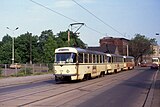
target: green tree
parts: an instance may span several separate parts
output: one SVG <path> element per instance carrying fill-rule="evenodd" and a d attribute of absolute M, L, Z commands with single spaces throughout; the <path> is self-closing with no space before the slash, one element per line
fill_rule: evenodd
<path fill-rule="evenodd" d="M 3 44 L 0 48 L 0 63 L 3 64 L 7 64 L 11 63 L 12 51 L 11 46 L 11 42 L 5 42 L 7 43 L 3 43 Z"/>
<path fill-rule="evenodd" d="M 31 63 L 29 62 L 38 63 L 53 63 L 54 59 L 54 52 L 56 48 L 68 46 L 68 36 L 68 31 L 64 31 L 57 34 L 57 36 L 54 35 L 52 30 L 44 30 L 46 31 L 42 31 L 40 36 L 39 37 L 36 35 L 31 35 L 33 34 L 28 32 L 19 36 L 14 38 L 14 47 L 15 63 Z M 8 35 L 5 35 L 0 42 L 0 63 L 7 63 L 5 64 L 11 63 L 12 53 L 12 37 Z M 69 46 L 85 48 L 85 45 L 82 40 L 79 39 L 79 37 L 71 32 L 70 37 L 70 44 Z"/>
<path fill-rule="evenodd" d="M 72 33 L 74 32 L 70 32 L 70 41 L 68 45 L 68 31 L 64 31 L 66 32 L 61 32 L 56 35 L 58 35 L 57 40 L 61 40 L 61 41 L 63 44 L 63 46 L 67 46 L 76 47 L 85 48 L 85 45 L 82 40 L 80 40 L 78 36 L 77 35 L 77 34 Z M 62 45 L 61 43 L 59 47 L 62 47 Z"/>
<path fill-rule="evenodd" d="M 7 35 L 2 38 L 2 43 L 12 42 L 10 41 L 12 41 L 12 37 L 7 34 Z"/>
<path fill-rule="evenodd" d="M 27 32 L 27 33 L 21 35 L 15 39 L 15 62 L 22 63 L 29 63 L 34 60 L 31 59 L 36 59 L 33 57 L 37 57 L 36 54 L 37 56 L 36 51 L 37 53 L 37 47 L 36 49 L 37 45 L 38 37 L 36 36 L 32 36 L 32 33 Z"/>
<path fill-rule="evenodd" d="M 53 57 L 54 54 L 54 50 L 57 46 L 57 44 L 55 39 L 55 35 L 54 35 L 52 30 L 45 30 L 44 32 L 43 30 L 39 38 L 39 44 L 38 42 L 39 52 L 41 57 L 40 58 L 40 62 L 53 62 L 54 58 L 53 59 L 54 55 Z"/>
<path fill-rule="evenodd" d="M 45 55 L 44 59 L 45 63 L 53 63 L 54 61 L 54 52 L 57 47 L 58 47 L 57 42 L 54 40 L 56 39 L 51 37 L 53 36 L 49 36 L 46 43 L 45 42 L 44 49 L 44 57 Z"/>
<path fill-rule="evenodd" d="M 5 64 L 11 63 L 12 51 L 11 47 L 12 47 L 11 43 L 12 45 L 12 39 L 7 33 L 7 35 L 3 37 L 1 42 L 0 43 L 0 63 L 2 64 L 6 63 Z"/>
<path fill-rule="evenodd" d="M 156 44 L 156 40 L 152 38 L 153 39 L 150 39 L 144 36 L 144 35 L 137 34 L 136 33 L 135 38 L 132 38 L 129 43 L 129 50 L 130 54 L 129 52 L 130 55 L 135 57 L 135 61 L 137 65 L 137 61 L 140 59 L 138 58 L 142 58 L 143 55 L 149 55 L 154 53 L 154 51 L 151 46 L 152 44 Z"/>

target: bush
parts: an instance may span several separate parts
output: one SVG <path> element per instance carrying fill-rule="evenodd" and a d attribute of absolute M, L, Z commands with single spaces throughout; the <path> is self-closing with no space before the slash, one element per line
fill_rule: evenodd
<path fill-rule="evenodd" d="M 25 68 L 27 69 L 22 69 L 18 72 L 17 76 L 19 76 L 32 75 L 33 74 L 32 69 L 33 68 Z"/>
<path fill-rule="evenodd" d="M 48 64 L 48 68 L 49 70 L 53 70 L 53 63 L 49 63 L 51 64 Z"/>
<path fill-rule="evenodd" d="M 0 76 L 2 76 L 3 72 L 1 67 L 0 70 Z"/>

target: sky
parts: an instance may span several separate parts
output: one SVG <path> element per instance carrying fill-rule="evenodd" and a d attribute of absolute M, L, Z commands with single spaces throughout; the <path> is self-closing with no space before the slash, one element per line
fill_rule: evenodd
<path fill-rule="evenodd" d="M 0 0 L 0 42 L 7 33 L 13 37 L 17 37 L 22 34 L 29 32 L 35 35 L 40 35 L 42 31 L 51 29 L 55 35 L 61 31 L 66 31 L 67 29 L 71 29 L 70 24 L 75 23 L 85 23 L 85 25 L 80 28 L 79 33 L 79 37 L 83 42 L 89 46 L 99 46 L 99 40 L 105 37 L 116 37 L 130 39 L 135 37 L 135 34 L 139 34 L 144 35 L 149 38 L 156 38 L 156 39 L 160 45 L 160 37 L 156 36 L 156 33 L 160 33 L 160 0 L 73 0 L 15 0 Z M 34 3 L 32 1 L 39 3 L 48 8 L 48 9 Z M 76 28 L 72 28 L 73 32 L 77 29 Z M 76 1 L 80 6 L 73 2 Z M 20 28 L 17 30 L 13 30 L 18 27 Z M 84 7 L 85 9 L 81 8 Z M 87 9 L 88 11 L 84 10 Z M 8 27 L 9 29 L 5 28 Z"/>

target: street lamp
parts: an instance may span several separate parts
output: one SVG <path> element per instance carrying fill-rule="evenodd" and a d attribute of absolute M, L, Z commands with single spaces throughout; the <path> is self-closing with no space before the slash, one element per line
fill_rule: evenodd
<path fill-rule="evenodd" d="M 14 29 L 10 29 L 9 27 L 5 27 L 12 32 L 12 64 L 14 64 L 14 32 L 20 28 L 18 27 Z"/>

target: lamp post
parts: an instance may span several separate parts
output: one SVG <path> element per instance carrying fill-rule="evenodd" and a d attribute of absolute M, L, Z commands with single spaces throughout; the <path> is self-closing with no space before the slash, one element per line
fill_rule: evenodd
<path fill-rule="evenodd" d="M 9 27 L 5 27 L 12 32 L 12 57 L 11 61 L 12 59 L 12 64 L 14 64 L 14 32 L 19 29 L 18 27 L 14 29 L 10 29 Z"/>

